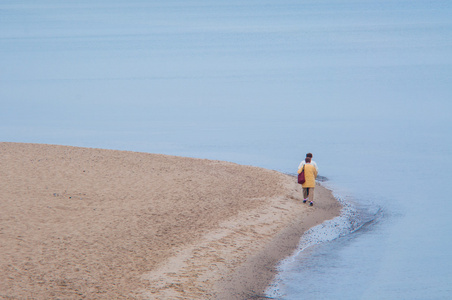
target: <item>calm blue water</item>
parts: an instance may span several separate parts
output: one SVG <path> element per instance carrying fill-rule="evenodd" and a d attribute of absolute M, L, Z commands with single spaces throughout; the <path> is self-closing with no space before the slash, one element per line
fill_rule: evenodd
<path fill-rule="evenodd" d="M 332 0 L 308 1 L 146 1 L 142 0 L 38 1 L 4 1 L 0 5 L 0 141 L 44 143 L 129 150 L 224 160 L 293 173 L 306 152 L 312 152 L 326 183 L 346 206 L 341 217 L 316 228 L 302 239 L 298 253 L 281 264 L 279 275 L 267 295 L 282 299 L 452 299 L 452 175 L 452 4 L 448 1 L 336 1 Z"/>

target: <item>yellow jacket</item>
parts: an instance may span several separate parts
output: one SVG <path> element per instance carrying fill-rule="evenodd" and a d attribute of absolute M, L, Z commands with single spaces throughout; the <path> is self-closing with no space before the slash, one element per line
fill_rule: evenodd
<path fill-rule="evenodd" d="M 302 170 L 304 166 L 305 179 L 306 181 L 302 185 L 303 188 L 314 188 L 315 186 L 315 180 L 317 176 L 317 171 L 315 167 L 312 164 L 308 163 L 298 170 L 298 174 L 299 174 L 303 171 Z"/>

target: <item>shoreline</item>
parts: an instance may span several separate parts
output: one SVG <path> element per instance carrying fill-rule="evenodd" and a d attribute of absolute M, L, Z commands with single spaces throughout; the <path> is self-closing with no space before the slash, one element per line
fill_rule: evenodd
<path fill-rule="evenodd" d="M 304 233 L 311 228 L 340 215 L 342 206 L 332 194 L 330 190 L 317 183 L 315 198 L 316 202 L 315 206 L 320 206 L 319 209 L 314 209 L 307 213 L 296 217 L 286 228 L 284 228 L 277 234 L 265 245 L 263 249 L 247 258 L 246 262 L 239 268 L 228 278 L 220 282 L 218 299 L 251 299 L 267 298 L 264 293 L 270 286 L 278 272 L 278 267 L 281 261 L 294 254 Z M 299 198 L 300 204 L 302 199 Z M 296 176 L 293 180 L 296 181 Z"/>
<path fill-rule="evenodd" d="M 301 188 L 294 177 L 270 170 L 226 162 L 155 154 L 40 144 L 0 143 L 1 158 L 0 237 L 2 256 L 0 260 L 0 297 L 33 298 L 75 298 L 188 299 L 238 299 L 261 296 L 276 274 L 278 263 L 294 252 L 302 235 L 308 229 L 340 214 L 341 206 L 328 190 L 320 186 L 316 190 L 314 208 L 301 204 Z"/>

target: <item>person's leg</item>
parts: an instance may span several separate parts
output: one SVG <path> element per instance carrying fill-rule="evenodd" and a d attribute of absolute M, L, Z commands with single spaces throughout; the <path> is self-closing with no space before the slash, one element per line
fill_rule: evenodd
<path fill-rule="evenodd" d="M 309 197 L 310 205 L 312 206 L 314 202 L 314 188 L 310 188 L 309 191 Z"/>
<path fill-rule="evenodd" d="M 309 196 L 309 188 L 303 188 L 303 203 L 307 203 L 306 202 Z"/>

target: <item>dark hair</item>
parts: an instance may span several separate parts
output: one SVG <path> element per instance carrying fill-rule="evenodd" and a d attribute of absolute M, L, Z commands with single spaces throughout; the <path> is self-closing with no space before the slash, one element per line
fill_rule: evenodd
<path fill-rule="evenodd" d="M 313 157 L 312 153 L 308 153 L 307 152 L 306 157 L 312 158 Z"/>
<path fill-rule="evenodd" d="M 305 160 L 306 163 L 310 163 L 311 162 L 311 158 L 310 157 L 306 157 Z"/>

